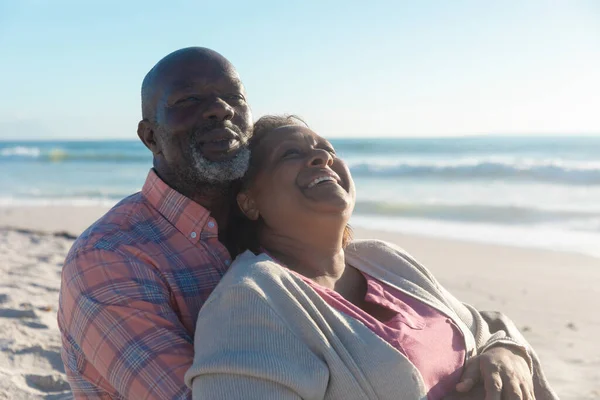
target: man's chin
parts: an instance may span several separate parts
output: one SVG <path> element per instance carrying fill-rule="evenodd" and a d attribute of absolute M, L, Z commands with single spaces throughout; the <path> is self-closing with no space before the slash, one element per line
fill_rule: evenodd
<path fill-rule="evenodd" d="M 209 161 L 214 162 L 219 162 L 231 160 L 237 156 L 243 148 L 238 141 L 233 143 L 223 144 L 207 144 L 203 146 L 200 151 L 202 157 Z"/>
<path fill-rule="evenodd" d="M 195 163 L 190 174 L 194 176 L 196 182 L 201 182 L 206 185 L 213 186 L 221 186 L 225 187 L 229 185 L 234 181 L 243 177 L 249 165 L 250 151 L 247 147 L 242 147 L 235 152 L 222 157 L 214 157 L 217 159 L 211 159 L 206 156 L 199 153 L 195 154 Z"/>

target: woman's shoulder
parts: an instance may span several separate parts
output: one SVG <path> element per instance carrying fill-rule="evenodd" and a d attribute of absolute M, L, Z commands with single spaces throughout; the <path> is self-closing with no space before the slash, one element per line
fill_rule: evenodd
<path fill-rule="evenodd" d="M 290 279 L 289 274 L 268 255 L 263 253 L 255 254 L 250 251 L 246 251 L 238 256 L 234 261 L 215 289 L 214 294 L 217 294 L 233 288 L 246 288 L 250 290 L 262 292 L 267 288 L 281 286 L 279 283 L 286 279 Z"/>
<path fill-rule="evenodd" d="M 371 258 L 398 261 L 402 260 L 415 265 L 420 265 L 405 249 L 393 243 L 377 239 L 357 239 L 359 240 L 354 240 L 346 247 L 346 253 L 363 258 Z"/>
<path fill-rule="evenodd" d="M 352 241 L 347 247 L 345 251 L 347 259 L 364 272 L 377 275 L 383 273 L 387 276 L 393 275 L 416 282 L 421 282 L 426 281 L 429 283 L 436 282 L 429 270 L 420 263 L 403 248 L 395 244 L 381 240 L 375 239 L 362 239 Z"/>
<path fill-rule="evenodd" d="M 404 251 L 402 248 L 395 244 L 383 240 L 375 239 L 353 239 L 348 246 L 349 248 L 365 250 L 372 249 L 376 251 L 386 251 L 397 250 Z"/>

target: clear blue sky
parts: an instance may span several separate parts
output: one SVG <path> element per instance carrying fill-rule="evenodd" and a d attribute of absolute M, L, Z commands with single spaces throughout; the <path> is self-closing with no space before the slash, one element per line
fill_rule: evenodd
<path fill-rule="evenodd" d="M 300 113 L 323 136 L 437 136 L 483 134 L 600 134 L 600 2 L 595 0 L 413 1 L 287 1 L 88 1 L 0 0 L 0 139 L 133 138 L 140 115 L 139 90 L 143 75 L 163 56 L 176 49 L 196 45 L 211 47 L 233 61 L 246 85 L 255 117 L 268 113 Z"/>

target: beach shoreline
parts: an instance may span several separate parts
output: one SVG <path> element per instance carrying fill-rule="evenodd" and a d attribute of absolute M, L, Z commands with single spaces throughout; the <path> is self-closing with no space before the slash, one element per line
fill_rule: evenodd
<path fill-rule="evenodd" d="M 562 400 L 600 399 L 600 348 L 595 339 L 600 336 L 600 315 L 592 307 L 600 305 L 596 295 L 596 285 L 600 280 L 600 259 L 575 253 L 480 243 L 386 231 L 355 228 L 355 238 L 375 238 L 395 243 L 404 248 L 433 272 L 437 279 L 459 299 L 483 310 L 499 310 L 512 318 L 538 353 L 551 383 Z M 74 238 L 107 211 L 108 207 L 78 207 L 57 206 L 53 207 L 0 207 L 0 275 L 4 278 L 0 286 L 0 399 L 70 398 L 60 357 L 60 338 L 56 321 L 56 311 L 62 264 Z"/>

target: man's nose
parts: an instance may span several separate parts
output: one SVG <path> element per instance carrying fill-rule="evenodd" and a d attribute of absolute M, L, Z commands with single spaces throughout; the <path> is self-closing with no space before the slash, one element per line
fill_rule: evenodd
<path fill-rule="evenodd" d="M 223 121 L 232 119 L 234 115 L 234 110 L 228 103 L 217 97 L 207 108 L 203 113 L 203 118 L 205 119 Z"/>
<path fill-rule="evenodd" d="M 331 166 L 333 162 L 333 158 L 331 155 L 331 153 L 323 149 L 314 149 L 311 156 L 309 164 L 311 166 Z"/>

